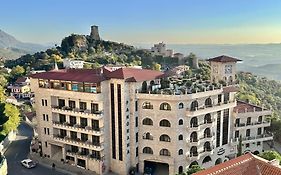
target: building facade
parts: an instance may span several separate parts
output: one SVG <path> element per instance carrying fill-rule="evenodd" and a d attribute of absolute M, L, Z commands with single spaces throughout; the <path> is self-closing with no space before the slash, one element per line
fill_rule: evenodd
<path fill-rule="evenodd" d="M 202 82 L 200 88 L 194 86 L 199 82 L 194 82 L 193 87 L 185 88 L 169 84 L 167 89 L 163 82 L 167 80 L 162 72 L 142 69 L 124 68 L 113 70 L 104 67 L 96 70 L 59 70 L 36 74 L 31 76 L 31 86 L 35 94 L 36 111 L 38 122 L 38 135 L 42 145 L 42 155 L 49 158 L 58 160 L 93 171 L 99 174 L 103 174 L 110 171 L 120 174 L 127 174 L 133 166 L 140 172 L 161 170 L 165 174 L 172 174 L 181 173 L 184 169 L 192 164 L 199 164 L 204 167 L 209 167 L 235 157 L 240 135 L 245 145 L 244 151 L 259 152 L 263 150 L 258 147 L 250 146 L 246 148 L 248 142 L 261 142 L 272 139 L 272 135 L 264 134 L 264 128 L 270 124 L 263 122 L 271 113 L 262 108 L 254 107 L 253 118 L 251 122 L 256 122 L 254 117 L 258 117 L 257 122 L 262 122 L 258 130 L 252 125 L 241 126 L 245 118 L 241 112 L 243 106 L 237 107 L 241 102 L 234 100 L 237 89 L 235 85 L 226 86 Z M 223 79 L 223 74 L 217 79 Z M 236 120 L 240 117 L 240 123 Z M 239 137 L 236 136 L 239 129 Z M 234 60 L 230 60 L 231 65 Z M 258 116 L 263 116 L 261 120 Z"/>

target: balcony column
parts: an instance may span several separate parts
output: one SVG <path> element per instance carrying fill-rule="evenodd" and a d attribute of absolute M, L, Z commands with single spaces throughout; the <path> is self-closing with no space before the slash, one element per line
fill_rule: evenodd
<path fill-rule="evenodd" d="M 66 123 L 70 123 L 70 116 L 68 115 L 66 115 Z"/>

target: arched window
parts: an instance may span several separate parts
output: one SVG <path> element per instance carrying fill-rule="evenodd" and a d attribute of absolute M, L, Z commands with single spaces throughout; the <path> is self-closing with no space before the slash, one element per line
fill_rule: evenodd
<path fill-rule="evenodd" d="M 153 137 L 151 133 L 148 132 L 143 135 L 143 139 L 152 140 L 153 140 Z"/>
<path fill-rule="evenodd" d="M 182 174 L 183 172 L 183 166 L 179 166 L 178 170 L 178 174 Z"/>
<path fill-rule="evenodd" d="M 210 141 L 209 143 L 208 141 L 204 143 L 204 151 L 211 151 L 211 146 Z"/>
<path fill-rule="evenodd" d="M 180 149 L 179 148 L 178 155 L 183 155 L 183 151 L 184 150 Z"/>
<path fill-rule="evenodd" d="M 190 138 L 190 142 L 197 142 L 198 140 L 197 131 L 196 133 L 195 131 L 191 133 Z"/>
<path fill-rule="evenodd" d="M 183 135 L 181 133 L 178 137 L 178 140 L 183 140 Z"/>
<path fill-rule="evenodd" d="M 143 153 L 148 154 L 153 154 L 153 150 L 149 147 L 144 147 L 143 149 Z"/>
<path fill-rule="evenodd" d="M 204 138 L 210 138 L 211 136 L 211 132 L 210 128 L 206 128 L 204 131 Z"/>
<path fill-rule="evenodd" d="M 170 104 L 169 104 L 165 102 L 166 103 L 162 103 L 160 106 L 160 110 L 169 110 L 170 112 L 171 108 Z"/>
<path fill-rule="evenodd" d="M 205 107 L 212 107 L 212 102 L 211 98 L 207 98 L 205 101 Z"/>
<path fill-rule="evenodd" d="M 183 125 L 183 119 L 180 119 L 178 123 L 179 125 Z"/>
<path fill-rule="evenodd" d="M 153 109 L 153 105 L 149 102 L 145 102 L 142 104 L 142 108 L 145 109 Z"/>
<path fill-rule="evenodd" d="M 198 108 L 198 104 L 197 100 L 193 101 L 191 104 L 190 111 L 196 111 Z"/>
<path fill-rule="evenodd" d="M 160 136 L 159 140 L 162 141 L 166 142 L 170 142 L 171 140 L 169 136 L 165 134 L 164 134 Z"/>
<path fill-rule="evenodd" d="M 204 118 L 204 124 L 208 123 L 212 123 L 211 117 L 210 113 L 209 113 L 205 115 Z"/>
<path fill-rule="evenodd" d="M 192 117 L 194 118 L 191 118 L 190 122 L 190 126 L 191 128 L 194 127 L 198 127 L 198 121 L 197 117 Z"/>
<path fill-rule="evenodd" d="M 149 118 L 145 118 L 144 120 L 143 118 L 143 125 L 153 125 L 153 121 Z"/>
<path fill-rule="evenodd" d="M 198 156 L 197 147 L 196 146 L 192 146 L 190 150 L 190 157 L 197 156 Z"/>
<path fill-rule="evenodd" d="M 171 125 L 169 121 L 165 119 L 164 119 L 160 121 L 159 125 L 163 127 L 171 127 Z"/>
<path fill-rule="evenodd" d="M 215 161 L 215 165 L 217 165 L 221 163 L 222 163 L 222 159 L 220 158 L 219 158 Z"/>
<path fill-rule="evenodd" d="M 203 160 L 202 162 L 203 164 L 208 162 L 212 161 L 211 157 L 210 156 L 206 156 Z"/>
<path fill-rule="evenodd" d="M 184 108 L 184 104 L 183 103 L 179 103 L 179 107 L 178 105 L 179 109 L 183 109 Z"/>
<path fill-rule="evenodd" d="M 161 149 L 160 151 L 160 155 L 163 156 L 171 156 L 171 155 L 168 149 Z"/>

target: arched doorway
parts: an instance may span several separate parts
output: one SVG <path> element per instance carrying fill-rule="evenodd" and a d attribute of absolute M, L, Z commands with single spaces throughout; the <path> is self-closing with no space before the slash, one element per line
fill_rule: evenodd
<path fill-rule="evenodd" d="M 211 157 L 209 156 L 207 156 L 203 159 L 202 164 L 207 163 L 207 162 L 212 161 Z"/>

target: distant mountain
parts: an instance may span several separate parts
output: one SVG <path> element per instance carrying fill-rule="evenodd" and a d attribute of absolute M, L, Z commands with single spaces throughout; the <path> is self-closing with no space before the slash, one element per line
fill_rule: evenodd
<path fill-rule="evenodd" d="M 19 57 L 22 55 L 27 54 L 31 54 L 40 51 L 44 50 L 48 47 L 37 44 L 30 43 L 26 43 L 19 41 L 14 37 L 5 32 L 0 29 L 0 57 L 3 57 L 9 59 L 14 59 Z"/>

